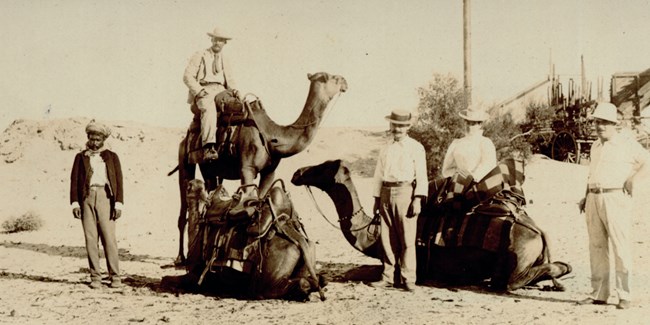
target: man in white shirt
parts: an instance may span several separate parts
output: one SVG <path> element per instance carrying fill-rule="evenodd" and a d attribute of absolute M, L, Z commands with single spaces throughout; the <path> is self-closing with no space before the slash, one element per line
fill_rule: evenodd
<path fill-rule="evenodd" d="M 216 95 L 227 89 L 232 89 L 238 98 L 231 67 L 227 57 L 224 53 L 223 48 L 231 38 L 220 29 L 216 27 L 213 32 L 206 33 L 211 37 L 212 46 L 204 50 L 198 51 L 193 55 L 184 72 L 183 81 L 189 89 L 188 101 L 194 114 L 200 116 L 201 134 L 201 140 L 204 151 L 202 156 L 206 160 L 213 160 L 218 159 L 218 154 L 216 149 L 217 115 L 215 100 Z"/>
<path fill-rule="evenodd" d="M 416 252 L 415 243 L 417 223 L 417 217 L 421 210 L 422 200 L 426 199 L 428 187 L 425 150 L 421 144 L 407 135 L 407 131 L 413 121 L 412 115 L 408 112 L 401 110 L 395 110 L 386 118 L 390 123 L 390 131 L 393 139 L 380 151 L 374 175 L 374 201 L 373 213 L 381 215 L 381 240 L 384 253 L 382 257 L 383 266 L 382 279 L 370 284 L 375 287 L 390 287 L 400 282 L 405 290 L 411 291 L 415 290 L 416 272 Z M 400 272 L 401 278 L 394 282 L 396 266 Z"/>
<path fill-rule="evenodd" d="M 617 309 L 627 309 L 631 306 L 629 280 L 632 263 L 632 248 L 633 204 L 632 198 L 634 178 L 647 168 L 650 155 L 638 142 L 618 132 L 617 108 L 612 103 L 599 103 L 593 113 L 598 139 L 593 144 L 590 151 L 591 159 L 587 184 L 586 197 L 579 202 L 580 212 L 586 212 L 586 218 L 589 241 L 592 292 L 588 298 L 578 302 L 580 304 L 588 304 L 605 305 L 610 295 L 610 276 L 609 243 L 611 243 L 615 261 L 616 290 L 619 300 Z"/>

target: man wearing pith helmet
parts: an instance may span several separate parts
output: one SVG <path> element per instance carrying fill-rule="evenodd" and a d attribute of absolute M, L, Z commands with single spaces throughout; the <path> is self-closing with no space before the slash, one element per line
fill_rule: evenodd
<path fill-rule="evenodd" d="M 190 60 L 184 72 L 183 81 L 189 89 L 188 100 L 192 113 L 200 117 L 201 135 L 201 144 L 203 148 L 203 159 L 208 160 L 218 159 L 218 154 L 216 149 L 217 113 L 215 102 L 215 96 L 223 91 L 228 89 L 233 90 L 235 95 L 239 97 L 236 87 L 231 65 L 227 53 L 224 48 L 228 41 L 232 39 L 230 35 L 217 26 L 213 31 L 207 33 L 211 41 L 211 46 L 194 54 Z"/>
<path fill-rule="evenodd" d="M 428 186 L 425 149 L 421 144 L 408 136 L 407 131 L 413 122 L 414 118 L 410 112 L 403 110 L 394 110 L 386 118 L 390 124 L 391 139 L 380 151 L 374 175 L 374 201 L 373 213 L 380 215 L 381 225 L 381 241 L 384 253 L 382 257 L 383 269 L 381 280 L 370 284 L 374 287 L 385 287 L 400 286 L 407 291 L 415 290 L 416 272 L 416 251 L 415 242 L 416 238 L 417 218 L 421 210 L 422 200 L 426 199 Z M 396 268 L 399 272 L 399 276 L 395 277 Z"/>
<path fill-rule="evenodd" d="M 615 267 L 615 290 L 618 296 L 617 309 L 629 309 L 632 301 L 630 283 L 633 256 L 632 251 L 633 200 L 635 178 L 647 169 L 650 154 L 636 141 L 619 133 L 618 128 L 617 107 L 610 103 L 598 103 L 592 116 L 598 137 L 591 147 L 591 156 L 585 197 L 579 203 L 580 212 L 585 212 L 589 242 L 592 293 L 587 298 L 578 302 L 580 304 L 606 305 L 610 296 L 610 269 L 609 252 L 611 243 Z"/>

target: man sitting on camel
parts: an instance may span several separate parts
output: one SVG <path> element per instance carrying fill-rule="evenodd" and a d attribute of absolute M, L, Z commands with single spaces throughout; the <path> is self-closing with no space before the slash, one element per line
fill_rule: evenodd
<path fill-rule="evenodd" d="M 213 31 L 206 34 L 211 37 L 212 46 L 204 50 L 199 51 L 194 54 L 184 72 L 183 80 L 189 89 L 188 103 L 191 104 L 191 111 L 200 117 L 201 135 L 201 144 L 203 148 L 203 160 L 218 160 L 218 152 L 216 146 L 217 122 L 217 112 L 215 102 L 215 96 L 225 90 L 232 89 L 235 96 L 239 97 L 234 87 L 235 83 L 232 74 L 231 66 L 223 49 L 230 37 L 217 27 Z"/>

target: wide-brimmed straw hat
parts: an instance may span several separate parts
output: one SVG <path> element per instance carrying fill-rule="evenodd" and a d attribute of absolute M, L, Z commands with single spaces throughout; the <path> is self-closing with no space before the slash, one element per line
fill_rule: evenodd
<path fill-rule="evenodd" d="M 598 103 L 591 117 L 597 119 L 609 121 L 614 123 L 618 123 L 617 114 L 617 109 L 615 105 L 611 103 L 606 102 Z"/>
<path fill-rule="evenodd" d="M 413 115 L 409 112 L 405 110 L 401 110 L 399 109 L 397 110 L 393 110 L 390 115 L 386 116 L 385 118 L 390 122 L 394 124 L 403 125 L 408 125 L 412 124 L 414 119 Z"/>
<path fill-rule="evenodd" d="M 223 30 L 216 26 L 212 32 L 208 32 L 207 35 L 213 38 L 217 38 L 229 40 L 233 38 L 227 35 Z"/>
<path fill-rule="evenodd" d="M 468 108 L 470 109 L 461 110 L 463 111 L 459 112 L 459 116 L 468 121 L 481 122 L 486 121 L 489 117 L 489 116 L 485 111 L 476 109 L 477 108 Z"/>

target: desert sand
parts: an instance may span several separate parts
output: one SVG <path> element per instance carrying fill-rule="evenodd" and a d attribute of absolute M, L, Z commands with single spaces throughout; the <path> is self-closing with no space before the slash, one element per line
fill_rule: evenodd
<path fill-rule="evenodd" d="M 45 225 L 38 231 L 0 234 L 0 323 L 23 324 L 315 324 L 648 324 L 650 302 L 650 233 L 648 181 L 639 182 L 636 195 L 637 208 L 634 231 L 633 309 L 616 310 L 617 298 L 612 296 L 607 306 L 578 306 L 574 303 L 588 295 L 590 278 L 585 220 L 576 207 L 583 194 L 587 172 L 586 166 L 562 163 L 536 156 L 527 161 L 524 188 L 528 202 L 527 211 L 548 234 L 552 259 L 570 263 L 574 271 L 560 280 L 568 289 L 564 292 L 541 291 L 545 283 L 508 293 L 494 293 L 481 286 L 446 287 L 420 286 L 414 294 L 398 290 L 372 288 L 364 283 L 378 278 L 380 262 L 357 252 L 346 242 L 341 233 L 322 217 L 305 189 L 290 184 L 291 175 L 297 168 L 333 159 L 344 159 L 353 163 L 355 183 L 367 212 L 371 209 L 370 180 L 377 150 L 384 140 L 383 129 L 321 128 L 308 150 L 282 161 L 277 176 L 285 181 L 308 234 L 316 243 L 317 268 L 329 281 L 323 303 L 314 292 L 307 303 L 278 300 L 247 300 L 184 292 L 160 287 L 162 277 L 184 274 L 184 270 L 171 267 L 178 245 L 177 219 L 179 204 L 176 175 L 167 177 L 176 164 L 177 145 L 185 131 L 181 129 L 161 128 L 121 121 L 107 122 L 114 131 L 106 144 L 120 155 L 125 176 L 125 208 L 117 226 L 122 271 L 126 286 L 121 289 L 102 288 L 95 291 L 88 287 L 88 275 L 81 223 L 73 218 L 68 202 L 69 176 L 75 154 L 86 143 L 84 130 L 88 117 L 55 120 L 20 120 L 8 127 L 0 137 L 0 221 L 32 211 L 43 219 Z M 316 202 L 333 223 L 337 218 L 331 200 L 323 193 L 314 188 Z M 239 183 L 229 181 L 226 186 L 232 194 Z"/>

